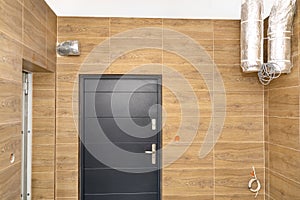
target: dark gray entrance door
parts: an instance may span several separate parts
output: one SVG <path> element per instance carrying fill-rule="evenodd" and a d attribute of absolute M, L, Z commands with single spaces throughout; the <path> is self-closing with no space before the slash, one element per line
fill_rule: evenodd
<path fill-rule="evenodd" d="M 160 171 L 161 159 L 160 151 L 161 143 L 161 76 L 135 75 L 80 75 L 80 133 L 81 139 L 80 162 L 80 195 L 82 200 L 161 200 L 161 195 L 160 191 L 161 173 Z"/>

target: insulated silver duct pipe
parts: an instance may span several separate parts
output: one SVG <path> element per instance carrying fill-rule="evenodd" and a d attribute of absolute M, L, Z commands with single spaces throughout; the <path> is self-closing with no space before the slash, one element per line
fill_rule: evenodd
<path fill-rule="evenodd" d="M 263 0 L 242 0 L 241 21 L 241 66 L 244 72 L 248 73 L 253 72 L 258 72 L 263 64 L 263 12 L 264 8 L 263 7 Z"/>
<path fill-rule="evenodd" d="M 278 72 L 285 73 L 290 73 L 293 66 L 291 59 L 291 41 L 293 22 L 294 15 L 296 11 L 296 0 L 275 0 L 274 5 L 272 8 L 271 13 L 269 18 L 268 39 L 268 63 L 271 63 L 278 67 Z"/>

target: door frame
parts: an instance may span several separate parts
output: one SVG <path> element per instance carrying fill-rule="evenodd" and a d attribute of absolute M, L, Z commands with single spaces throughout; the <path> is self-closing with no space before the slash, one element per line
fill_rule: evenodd
<path fill-rule="evenodd" d="M 157 129 L 160 130 L 158 137 L 158 142 L 157 149 L 161 151 L 157 151 L 157 157 L 158 163 L 157 161 L 158 169 L 158 199 L 161 200 L 162 198 L 162 75 L 158 74 L 157 75 L 133 74 L 80 74 L 79 77 L 79 105 L 78 103 L 79 109 L 79 113 L 78 118 L 79 116 L 78 122 L 80 134 L 79 132 L 79 141 L 80 145 L 79 152 L 79 160 L 78 158 L 79 164 L 79 196 L 81 200 L 85 199 L 84 198 L 84 194 L 83 189 L 84 191 L 83 176 L 83 168 L 80 166 L 84 159 L 83 150 L 83 145 L 81 141 L 84 135 L 84 117 L 80 117 L 84 115 L 84 89 L 85 88 L 84 81 L 91 78 L 108 79 L 118 79 L 122 78 L 123 79 L 152 80 L 157 80 L 158 89 L 157 92 L 157 105 L 161 105 L 158 109 L 157 125 Z"/>
<path fill-rule="evenodd" d="M 31 200 L 31 196 L 32 196 L 31 192 L 32 172 L 32 96 L 32 86 L 33 88 L 32 81 L 32 73 L 26 72 L 23 71 L 22 76 L 22 166 L 21 189 L 21 199 L 24 200 Z"/>

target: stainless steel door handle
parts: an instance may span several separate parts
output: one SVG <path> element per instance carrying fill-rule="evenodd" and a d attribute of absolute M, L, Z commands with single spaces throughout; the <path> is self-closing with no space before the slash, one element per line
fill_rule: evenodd
<path fill-rule="evenodd" d="M 145 151 L 146 154 L 151 154 L 152 156 L 152 164 L 155 165 L 156 163 L 156 144 L 152 144 L 152 150 L 150 151 Z"/>

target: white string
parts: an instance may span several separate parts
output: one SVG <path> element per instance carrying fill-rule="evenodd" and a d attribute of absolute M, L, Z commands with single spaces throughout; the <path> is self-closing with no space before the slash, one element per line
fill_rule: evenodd
<path fill-rule="evenodd" d="M 281 75 L 281 71 L 279 65 L 278 65 L 274 63 L 264 63 L 261 68 L 259 72 L 258 73 L 258 77 L 260 81 L 263 85 L 269 85 L 271 81 L 277 78 Z"/>

